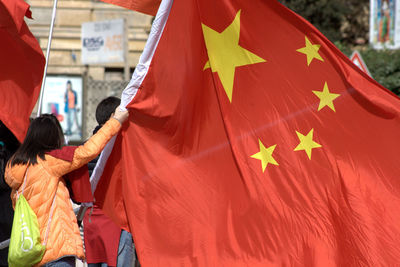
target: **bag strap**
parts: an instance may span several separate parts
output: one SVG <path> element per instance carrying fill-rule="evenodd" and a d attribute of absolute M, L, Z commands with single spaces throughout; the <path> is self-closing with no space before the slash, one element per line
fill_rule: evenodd
<path fill-rule="evenodd" d="M 45 240 L 42 244 L 45 246 L 46 246 L 48 239 L 49 232 L 50 226 L 52 219 L 55 203 L 56 196 L 59 184 L 59 182 L 58 181 L 55 194 L 53 198 L 52 205 L 50 210 L 50 214 L 49 219 L 47 225 L 46 231 Z"/>
<path fill-rule="evenodd" d="M 16 191 L 17 195 L 17 200 L 18 200 L 20 195 L 24 193 L 23 192 L 25 188 L 27 178 L 27 174 L 28 172 L 29 166 L 28 166 L 24 176 L 23 182 L 22 189 L 21 193 L 18 193 L 18 190 Z"/>
<path fill-rule="evenodd" d="M 45 240 L 42 244 L 45 245 L 47 244 L 49 232 L 51 222 L 53 214 L 55 202 L 57 192 L 59 183 L 58 181 L 55 194 L 53 198 L 52 205 L 50 210 L 50 214 L 46 229 Z M 20 194 L 18 193 L 18 189 L 17 192 L 17 200 L 18 200 L 20 195 L 23 194 L 26 184 L 27 177 L 29 166 L 28 166 L 27 170 L 26 170 L 22 187 L 22 190 Z"/>

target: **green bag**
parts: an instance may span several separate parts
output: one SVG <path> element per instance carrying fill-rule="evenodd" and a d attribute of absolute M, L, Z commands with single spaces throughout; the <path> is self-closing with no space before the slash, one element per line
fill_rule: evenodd
<path fill-rule="evenodd" d="M 35 265 L 41 261 L 46 249 L 46 245 L 55 201 L 56 193 L 54 197 L 50 212 L 49 220 L 47 224 L 45 242 L 42 243 L 40 233 L 37 217 L 36 215 L 23 195 L 24 190 L 27 178 L 28 168 L 25 175 L 21 193 L 19 195 L 17 190 L 17 200 L 15 208 L 12 229 L 9 247 L 8 260 L 9 267 L 29 267 Z"/>
<path fill-rule="evenodd" d="M 31 266 L 41 261 L 42 258 L 45 251 L 45 246 L 41 242 L 39 227 L 36 214 L 32 210 L 24 196 L 21 194 L 18 199 L 15 208 L 14 216 L 11 235 L 9 248 L 8 261 L 10 267 L 20 267 Z"/>

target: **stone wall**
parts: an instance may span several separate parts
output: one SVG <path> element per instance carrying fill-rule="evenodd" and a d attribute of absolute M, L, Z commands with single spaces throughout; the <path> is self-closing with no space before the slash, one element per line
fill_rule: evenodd
<path fill-rule="evenodd" d="M 95 110 L 99 102 L 106 97 L 111 96 L 121 97 L 122 90 L 125 88 L 129 81 L 114 81 L 94 80 L 90 77 L 84 80 L 84 85 L 87 89 L 87 96 L 84 95 L 84 101 L 83 120 L 85 121 L 85 125 L 83 125 L 83 132 L 84 140 L 91 136 L 93 130 L 97 125 L 95 118 Z"/>

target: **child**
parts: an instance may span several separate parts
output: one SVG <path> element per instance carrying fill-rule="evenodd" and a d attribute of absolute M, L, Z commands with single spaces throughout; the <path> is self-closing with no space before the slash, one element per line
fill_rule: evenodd
<path fill-rule="evenodd" d="M 97 267 L 114 266 L 121 267 L 139 265 L 137 259 L 131 234 L 123 230 L 119 227 L 108 217 L 101 210 L 95 203 L 93 207 L 87 210 L 84 219 L 84 238 L 87 262 L 89 267 Z M 98 130 L 102 128 L 104 124 L 114 111 L 120 104 L 120 99 L 116 97 L 111 96 L 102 100 L 98 105 L 96 109 L 96 119 L 98 126 L 93 130 L 94 135 Z M 92 172 L 97 162 L 97 157 L 88 164 L 90 174 Z"/>
<path fill-rule="evenodd" d="M 107 143 L 120 129 L 122 123 L 128 118 L 128 112 L 117 108 L 112 118 L 110 118 L 104 126 L 83 145 L 78 147 L 74 150 L 69 147 L 65 147 L 61 150 L 64 143 L 64 139 L 61 127 L 57 119 L 53 115 L 45 114 L 33 120 L 30 125 L 25 139 L 8 164 L 6 170 L 5 179 L 12 189 L 12 201 L 16 202 L 16 191 L 21 192 L 21 187 L 26 173 L 25 188 L 23 194 L 37 217 L 42 241 L 47 240 L 46 249 L 42 259 L 36 266 L 75 266 L 75 256 L 84 260 L 83 246 L 75 216 L 71 205 L 69 193 L 62 176 L 86 164 L 98 155 Z M 60 159 L 52 155 L 63 152 L 65 154 L 70 150 L 70 159 Z M 54 208 L 51 215 L 51 209 L 54 198 Z M 51 223 L 46 235 L 47 225 Z"/>

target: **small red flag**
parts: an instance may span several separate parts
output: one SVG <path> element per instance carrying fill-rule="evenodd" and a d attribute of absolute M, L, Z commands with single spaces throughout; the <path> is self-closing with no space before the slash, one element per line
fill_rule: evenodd
<path fill-rule="evenodd" d="M 0 62 L 0 119 L 14 134 L 21 143 L 24 138 L 29 125 L 29 118 L 39 95 L 45 62 L 43 54 L 38 42 L 32 34 L 24 20 L 25 15 L 31 19 L 31 13 L 29 9 L 29 5 L 23 0 L 0 0 Z"/>
<path fill-rule="evenodd" d="M 136 11 L 150 15 L 155 16 L 159 7 L 161 0 L 101 0 L 101 1 L 112 4 Z"/>
<path fill-rule="evenodd" d="M 122 99 L 126 104 L 128 96 L 134 96 L 127 106 L 130 110 L 130 120 L 117 140 L 95 194 L 106 212 L 133 234 L 140 261 L 145 266 L 397 266 L 400 256 L 400 168 L 397 155 L 400 148 L 400 99 L 381 86 L 360 70 L 315 28 L 303 19 L 273 0 L 236 1 L 232 0 L 174 0 L 166 24 L 159 41 L 151 40 Z M 153 34 L 164 26 L 155 25 Z M 153 54 L 150 50 L 157 44 Z"/>

